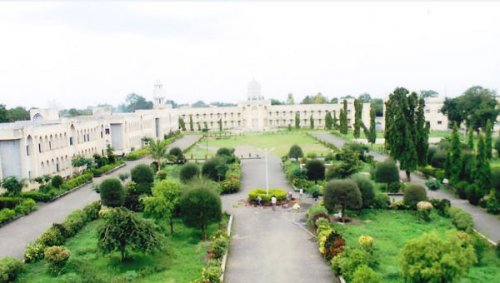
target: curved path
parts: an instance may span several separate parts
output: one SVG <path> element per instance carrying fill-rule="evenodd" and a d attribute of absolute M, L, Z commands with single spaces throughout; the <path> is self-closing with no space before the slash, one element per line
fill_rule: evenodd
<path fill-rule="evenodd" d="M 433 198 L 444 198 L 449 199 L 452 204 L 453 205 L 462 209 L 470 213 L 474 221 L 474 228 L 494 242 L 497 243 L 500 239 L 500 219 L 493 215 L 487 213 L 483 210 L 470 204 L 467 200 L 460 199 L 445 190 L 439 190 L 437 191 L 428 191 L 428 195 Z M 347 142 L 340 137 L 324 132 L 320 133 L 314 133 L 313 135 L 317 138 L 330 143 L 340 148 Z M 412 173 L 411 178 L 412 183 L 425 184 L 426 180 Z M 369 153 L 373 155 L 375 160 L 380 161 L 386 160 L 389 156 L 374 152 Z M 406 178 L 405 172 L 401 170 L 401 178 Z"/>
<path fill-rule="evenodd" d="M 24 250 L 26 245 L 34 240 L 54 223 L 63 221 L 67 215 L 73 211 L 84 207 L 91 202 L 101 198 L 92 188 L 92 184 L 98 184 L 105 179 L 113 177 L 117 177 L 119 173 L 129 172 L 135 165 L 144 163 L 149 164 L 153 161 L 148 158 L 144 158 L 136 161 L 127 161 L 125 166 L 109 174 L 93 179 L 93 183 L 86 185 L 79 189 L 52 202 L 46 204 L 42 204 L 37 210 L 0 228 L 0 258 L 8 256 L 18 258 L 23 258 Z M 198 140 L 201 136 L 187 135 L 171 144 L 169 148 L 177 146 L 183 150 Z"/>
<path fill-rule="evenodd" d="M 274 211 L 270 208 L 247 206 L 243 203 L 250 189 L 265 187 L 265 159 L 242 160 L 242 191 L 236 194 L 223 196 L 224 209 L 234 216 L 233 232 L 229 252 L 224 281 L 229 283 L 278 282 L 336 282 L 329 266 L 320 255 L 315 241 L 311 234 L 305 230 L 299 222 L 305 218 L 304 212 L 298 213 L 292 210 L 279 207 Z M 292 191 L 282 171 L 280 159 L 272 155 L 269 159 L 269 178 L 270 188 L 281 188 Z"/>

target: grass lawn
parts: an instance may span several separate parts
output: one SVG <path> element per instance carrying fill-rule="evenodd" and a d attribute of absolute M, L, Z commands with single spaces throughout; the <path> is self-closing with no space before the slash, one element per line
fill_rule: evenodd
<path fill-rule="evenodd" d="M 66 242 L 65 246 L 70 249 L 71 255 L 63 274 L 58 277 L 54 277 L 47 272 L 45 260 L 25 265 L 25 271 L 20 274 L 17 282 L 171 282 L 192 282 L 201 277 L 201 271 L 205 264 L 206 248 L 206 243 L 199 240 L 200 235 L 199 230 L 186 227 L 180 220 L 176 221 L 174 227 L 175 234 L 166 240 L 167 251 L 152 255 L 132 254 L 132 259 L 125 263 L 120 262 L 118 252 L 105 256 L 99 253 L 97 246 L 97 228 L 102 220 L 98 220 L 87 224 L 77 235 Z M 215 224 L 208 227 L 212 233 L 219 227 Z"/>
<path fill-rule="evenodd" d="M 400 275 L 399 255 L 400 251 L 407 241 L 418 237 L 424 233 L 435 230 L 441 235 L 445 235 L 447 230 L 455 230 L 449 219 L 440 216 L 436 214 L 432 214 L 432 221 L 428 223 L 419 223 L 416 218 L 414 212 L 408 211 L 375 210 L 366 212 L 361 215 L 359 223 L 349 224 L 347 226 L 335 225 L 336 229 L 340 231 L 344 237 L 348 246 L 357 246 L 358 236 L 365 235 L 369 235 L 373 237 L 375 242 L 375 253 L 379 261 L 379 266 L 374 270 L 381 276 L 382 282 L 404 282 Z M 468 275 L 459 282 L 465 283 L 480 282 L 496 282 L 500 276 L 500 260 L 492 249 L 487 249 L 484 252 L 480 263 L 470 269 Z"/>
<path fill-rule="evenodd" d="M 239 146 L 246 146 L 255 147 L 263 149 L 268 148 L 274 148 L 273 153 L 279 156 L 283 156 L 287 154 L 290 147 L 294 144 L 300 145 L 304 153 L 305 154 L 313 152 L 319 155 L 328 153 L 330 150 L 319 143 L 309 136 L 308 137 L 304 131 L 284 131 L 286 132 L 266 133 L 248 133 L 238 136 L 216 138 L 210 137 L 208 140 L 208 156 L 214 155 L 218 148 L 223 147 L 235 148 Z M 207 145 L 207 139 L 203 139 L 185 155 L 190 159 L 192 154 L 196 158 L 204 158 L 206 153 Z"/>

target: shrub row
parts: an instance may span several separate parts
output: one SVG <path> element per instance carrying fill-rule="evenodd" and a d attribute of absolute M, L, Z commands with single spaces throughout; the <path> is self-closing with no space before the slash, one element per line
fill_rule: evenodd
<path fill-rule="evenodd" d="M 6 223 L 7 222 L 21 215 L 25 215 L 29 213 L 35 209 L 36 208 L 36 204 L 34 200 L 29 198 L 25 199 L 19 198 L 19 202 L 15 202 L 18 204 L 12 209 L 13 208 L 4 208 L 0 210 L 0 224 Z"/>
<path fill-rule="evenodd" d="M 344 251 L 345 241 L 342 237 L 338 232 L 331 228 L 329 220 L 326 218 L 319 218 L 315 224 L 317 227 L 316 231 L 317 237 L 318 247 L 321 254 L 328 262 L 334 257 Z"/>
<path fill-rule="evenodd" d="M 423 173 L 425 177 L 433 176 L 434 177 L 438 180 L 442 180 L 444 177 L 445 173 L 444 169 L 436 168 L 429 165 L 428 166 L 422 167 L 418 167 L 418 170 Z"/>
<path fill-rule="evenodd" d="M 125 156 L 125 159 L 129 161 L 137 160 L 149 154 L 149 147 L 144 147 L 144 148 L 136 150 L 131 152 Z"/>
<path fill-rule="evenodd" d="M 88 223 L 98 218 L 98 214 L 101 206 L 99 200 L 88 205 L 81 210 L 77 210 L 68 215 L 61 224 L 55 223 L 37 238 L 34 243 L 29 243 L 26 247 L 24 255 L 25 262 L 33 262 L 44 258 L 45 249 L 52 246 L 61 246 L 69 238 L 75 235 L 79 231 Z"/>
<path fill-rule="evenodd" d="M 41 202 L 46 202 L 50 201 L 66 192 L 86 183 L 92 180 L 93 176 L 90 172 L 79 176 L 74 177 L 69 180 L 64 182 L 60 187 L 60 189 L 56 189 L 55 187 L 49 186 L 51 185 L 42 187 L 37 191 L 23 192 L 20 196 L 24 198 L 29 198 Z"/>
<path fill-rule="evenodd" d="M 225 180 L 221 182 L 222 194 L 234 193 L 239 191 L 241 186 L 241 172 L 240 165 L 239 163 L 229 164 L 229 168 L 226 173 Z"/>
<path fill-rule="evenodd" d="M 273 194 L 277 199 L 277 201 L 282 201 L 286 199 L 287 192 L 285 190 L 279 189 L 269 189 L 269 193 L 267 195 L 265 189 L 254 189 L 249 192 L 248 197 L 249 195 L 249 200 L 255 202 L 257 201 L 257 197 L 260 196 L 262 200 L 262 203 L 269 203 Z"/>
<path fill-rule="evenodd" d="M 92 168 L 91 171 L 94 177 L 99 177 L 106 173 L 106 172 L 110 171 L 123 164 L 125 162 L 120 160 L 112 164 L 108 164 L 98 168 Z"/>
<path fill-rule="evenodd" d="M 225 230 L 227 226 L 224 221 L 216 234 L 211 237 L 211 241 L 210 248 L 208 251 L 209 255 L 209 260 L 206 266 L 202 270 L 200 279 L 195 281 L 196 283 L 219 282 L 223 272 L 221 264 L 223 257 L 227 250 L 229 246 L 229 237 Z"/>

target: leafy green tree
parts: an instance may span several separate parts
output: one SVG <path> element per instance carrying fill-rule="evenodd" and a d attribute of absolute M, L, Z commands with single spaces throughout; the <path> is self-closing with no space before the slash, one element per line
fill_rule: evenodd
<path fill-rule="evenodd" d="M 281 101 L 277 99 L 271 99 L 271 105 L 282 105 L 285 104 Z"/>
<path fill-rule="evenodd" d="M 2 182 L 2 187 L 6 189 L 9 196 L 16 196 L 20 194 L 22 190 L 23 184 L 22 182 L 15 177 L 13 176 L 7 176 L 9 177 L 5 177 Z"/>
<path fill-rule="evenodd" d="M 310 117 L 310 129 L 314 129 L 314 120 L 312 114 Z"/>
<path fill-rule="evenodd" d="M 312 103 L 315 104 L 324 104 L 328 103 L 328 99 L 320 92 L 319 92 L 314 96 L 312 98 Z"/>
<path fill-rule="evenodd" d="M 327 183 L 324 189 L 324 203 L 326 208 L 330 211 L 334 211 L 338 205 L 341 207 L 342 217 L 344 216 L 345 209 L 351 209 L 355 210 L 361 208 L 362 204 L 362 199 L 360 191 L 355 182 L 351 180 L 332 180 Z"/>
<path fill-rule="evenodd" d="M 313 104 L 313 98 L 310 96 L 308 95 L 304 97 L 300 104 Z"/>
<path fill-rule="evenodd" d="M 317 182 L 319 180 L 323 180 L 325 177 L 325 167 L 324 163 L 320 160 L 316 160 L 314 159 L 308 161 L 305 166 L 306 170 L 306 174 L 308 179 L 309 180 Z"/>
<path fill-rule="evenodd" d="M 72 160 L 72 166 L 75 167 L 80 167 L 85 166 L 89 167 L 92 163 L 92 160 L 79 155 L 76 155 Z"/>
<path fill-rule="evenodd" d="M 295 127 L 296 129 L 300 129 L 300 114 L 301 113 L 297 112 L 295 114 Z"/>
<path fill-rule="evenodd" d="M 56 188 L 60 188 L 63 183 L 64 183 L 64 179 L 59 175 L 56 175 L 52 177 L 51 181 L 51 185 Z"/>
<path fill-rule="evenodd" d="M 427 152 L 429 147 L 429 143 L 428 141 L 429 137 L 430 125 L 426 122 L 424 114 L 425 108 L 425 102 L 424 98 L 419 98 L 418 103 L 417 110 L 415 114 L 416 123 L 415 134 L 415 142 L 417 157 L 417 163 L 419 166 L 423 166 L 427 165 Z"/>
<path fill-rule="evenodd" d="M 164 142 L 159 140 L 151 140 L 149 144 L 149 150 L 151 157 L 157 164 L 157 170 L 158 172 L 161 168 L 161 164 L 163 159 L 166 158 L 167 152 L 167 150 Z"/>
<path fill-rule="evenodd" d="M 183 183 L 186 183 L 190 181 L 194 178 L 198 178 L 200 175 L 200 169 L 198 165 L 194 163 L 186 163 L 181 167 L 179 175 L 180 179 Z"/>
<path fill-rule="evenodd" d="M 477 260 L 476 254 L 472 245 L 466 239 L 471 236 L 461 237 L 457 234 L 453 235 L 449 235 L 447 240 L 442 240 L 436 232 L 432 232 L 423 235 L 418 238 L 411 240 L 405 245 L 401 251 L 401 262 L 402 272 L 405 282 L 455 282 L 468 273 L 468 270 Z"/>
<path fill-rule="evenodd" d="M 361 169 L 361 165 L 360 156 L 359 152 L 354 150 L 351 146 L 345 145 L 342 149 L 337 155 L 338 162 L 335 162 L 328 170 L 326 174 L 327 179 L 346 178 L 357 172 Z"/>
<path fill-rule="evenodd" d="M 375 168 L 374 177 L 375 181 L 381 183 L 386 183 L 388 187 L 391 183 L 399 183 L 400 179 L 399 172 L 399 170 L 395 162 L 391 160 L 386 160 L 386 161 L 378 163 L 377 164 Z"/>
<path fill-rule="evenodd" d="M 107 145 L 106 148 L 106 156 L 108 160 L 109 165 L 110 164 L 114 164 L 116 161 L 114 153 L 114 149 L 109 145 Z"/>
<path fill-rule="evenodd" d="M 358 100 L 362 103 L 367 103 L 371 102 L 371 98 L 370 94 L 366 93 L 364 93 L 359 95 Z"/>
<path fill-rule="evenodd" d="M 174 234 L 174 224 L 173 222 L 175 209 L 177 208 L 180 199 L 181 191 L 181 185 L 179 182 L 171 180 L 163 180 L 160 182 L 156 183 L 152 189 L 152 196 L 143 198 L 142 200 L 144 205 L 144 215 L 147 217 L 151 217 L 159 221 L 167 218 L 170 228 L 170 234 Z"/>
<path fill-rule="evenodd" d="M 145 109 L 152 109 L 153 107 L 153 102 L 149 101 L 147 101 L 144 97 L 134 93 L 130 93 L 126 98 L 126 103 L 121 105 L 120 106 L 119 108 L 124 112 L 135 112 L 136 110 Z"/>
<path fill-rule="evenodd" d="M 494 144 L 495 150 L 497 153 L 497 157 L 499 157 L 500 159 L 500 136 L 498 136 L 495 140 L 495 146 Z"/>
<path fill-rule="evenodd" d="M 222 217 L 222 209 L 220 196 L 215 192 L 215 188 L 209 188 L 206 182 L 191 183 L 191 188 L 186 191 L 180 198 L 180 210 L 185 224 L 191 227 L 196 227 L 201 229 L 201 238 L 206 239 L 208 235 L 207 230 L 208 225 L 212 223 L 216 223 L 220 221 Z"/>
<path fill-rule="evenodd" d="M 486 158 L 490 160 L 492 159 L 492 132 L 493 126 L 490 120 L 488 120 L 485 127 L 485 144 Z"/>
<path fill-rule="evenodd" d="M 333 117 L 332 122 L 333 129 L 339 129 L 338 121 L 335 110 L 333 113 Z"/>
<path fill-rule="evenodd" d="M 363 106 L 360 100 L 358 99 L 357 99 L 355 100 L 354 101 L 355 116 L 354 123 L 354 129 L 353 134 L 354 138 L 359 138 L 360 136 L 360 131 L 362 122 L 361 118 Z"/>
<path fill-rule="evenodd" d="M 383 110 L 384 106 L 383 108 L 384 103 L 383 99 L 372 99 L 371 104 L 371 108 L 375 109 L 376 117 L 380 117 L 384 116 Z"/>
<path fill-rule="evenodd" d="M 157 230 L 156 226 L 152 223 L 136 215 L 132 212 L 124 208 L 113 208 L 104 217 L 104 223 L 98 229 L 98 247 L 103 253 L 108 254 L 114 251 L 119 251 L 121 255 L 121 260 L 124 261 L 127 257 L 127 251 L 130 250 L 143 253 L 148 254 L 161 250 L 163 247 L 164 238 Z"/>
<path fill-rule="evenodd" d="M 469 127 L 468 134 L 467 145 L 469 149 L 474 150 L 474 131 L 472 127 L 470 129 Z"/>
<path fill-rule="evenodd" d="M 214 157 L 212 158 L 207 160 L 202 166 L 202 175 L 214 181 L 220 181 L 224 180 L 225 176 L 226 171 L 227 172 L 228 168 L 224 161 L 224 159 L 220 157 Z"/>
<path fill-rule="evenodd" d="M 5 105 L 4 104 L 0 104 L 0 123 L 10 122 L 9 121 L 8 112 Z"/>
<path fill-rule="evenodd" d="M 176 163 L 181 164 L 185 163 L 186 160 L 182 150 L 178 147 L 174 147 L 170 149 L 169 154 L 169 155 L 174 157 Z"/>
<path fill-rule="evenodd" d="M 359 189 L 362 197 L 362 207 L 365 208 L 369 208 L 374 204 L 375 200 L 375 191 L 373 182 L 366 176 L 360 174 L 356 174 L 351 177 L 351 179 L 355 182 Z"/>
<path fill-rule="evenodd" d="M 30 116 L 29 111 L 28 111 L 23 107 L 19 106 L 14 108 L 9 109 L 7 114 L 8 120 L 8 121 L 13 122 L 17 121 L 30 120 Z"/>
<path fill-rule="evenodd" d="M 347 108 L 347 101 L 348 100 L 344 99 L 343 104 L 343 109 L 340 110 L 340 133 L 343 134 L 347 134 L 348 132 L 348 127 Z"/>
<path fill-rule="evenodd" d="M 219 128 L 219 132 L 222 133 L 223 129 L 223 127 L 222 118 L 217 121 Z"/>
<path fill-rule="evenodd" d="M 154 180 L 154 173 L 150 166 L 149 166 L 145 164 L 139 164 L 134 167 L 131 171 L 131 177 L 132 181 L 136 183 L 136 188 L 140 195 L 141 194 L 151 194 L 151 188 L 153 184 Z"/>
<path fill-rule="evenodd" d="M 485 189 L 489 188 L 491 175 L 490 164 L 489 160 L 487 158 L 486 149 L 484 139 L 481 133 L 478 136 L 478 147 L 476 157 L 475 165 L 475 169 L 473 174 L 475 183 L 480 191 L 480 198 L 486 194 Z"/>
<path fill-rule="evenodd" d="M 181 117 L 179 117 L 178 120 L 178 129 L 183 130 L 181 131 L 186 131 L 186 128 L 184 119 Z"/>
<path fill-rule="evenodd" d="M 124 205 L 125 197 L 125 192 L 123 188 L 122 184 L 119 179 L 113 178 L 104 180 L 100 185 L 99 188 L 101 200 L 102 205 L 110 207 L 119 207 Z"/>
<path fill-rule="evenodd" d="M 298 162 L 298 158 L 302 158 L 304 156 L 301 147 L 295 144 L 290 147 L 288 155 L 289 158 L 295 158 Z"/>
<path fill-rule="evenodd" d="M 462 163 L 461 144 L 458 131 L 458 128 L 455 122 L 451 137 L 451 146 L 449 154 L 449 160 L 446 166 L 449 171 L 449 175 L 450 179 L 454 181 L 459 180 L 462 168 Z"/>
<path fill-rule="evenodd" d="M 332 112 L 327 111 L 325 115 L 325 127 L 327 130 L 331 130 L 333 127 L 333 119 L 331 113 Z"/>
<path fill-rule="evenodd" d="M 409 95 L 409 91 L 404 88 L 400 87 L 395 89 L 393 93 L 389 95 L 389 99 L 386 103 L 386 117 L 385 146 L 389 151 L 392 158 L 399 161 L 401 170 L 405 170 L 408 181 L 411 179 L 410 172 L 415 170 L 418 162 L 416 144 L 416 134 L 421 131 L 416 129 L 415 109 L 417 108 L 418 99 L 416 92 Z"/>
<path fill-rule="evenodd" d="M 439 95 L 439 93 L 433 90 L 421 90 L 420 93 L 420 97 L 425 98 L 431 97 L 435 97 Z"/>
<path fill-rule="evenodd" d="M 189 117 L 189 121 L 190 131 L 194 131 L 194 124 L 192 116 L 192 114 L 190 114 Z"/>

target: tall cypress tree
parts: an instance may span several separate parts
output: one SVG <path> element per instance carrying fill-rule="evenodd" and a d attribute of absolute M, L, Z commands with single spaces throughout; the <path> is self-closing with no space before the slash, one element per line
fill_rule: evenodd
<path fill-rule="evenodd" d="M 339 128 L 338 124 L 338 120 L 336 114 L 336 113 L 334 110 L 333 116 L 332 125 L 334 129 L 338 129 Z"/>
<path fill-rule="evenodd" d="M 325 115 L 325 127 L 327 130 L 331 130 L 333 125 L 332 117 L 330 112 L 328 110 Z"/>
<path fill-rule="evenodd" d="M 194 123 L 192 118 L 192 114 L 190 114 L 189 117 L 190 131 L 194 131 Z"/>
<path fill-rule="evenodd" d="M 376 126 L 375 117 L 376 115 L 374 107 L 371 107 L 370 112 L 370 122 L 369 135 L 367 138 L 370 143 L 374 144 L 376 141 L 377 134 L 376 130 Z"/>
<path fill-rule="evenodd" d="M 447 165 L 449 172 L 449 178 L 455 182 L 459 180 L 461 172 L 462 166 L 461 145 L 458 130 L 456 123 L 454 123 L 451 138 L 451 146 L 447 157 L 448 159 Z"/>
<path fill-rule="evenodd" d="M 469 127 L 467 143 L 468 148 L 472 150 L 474 149 L 474 131 L 472 127 Z"/>
<path fill-rule="evenodd" d="M 386 134 L 386 147 L 389 151 L 392 158 L 400 162 L 400 168 L 406 172 L 407 178 L 409 181 L 411 179 L 410 172 L 415 170 L 418 162 L 415 140 L 416 133 L 415 112 L 415 108 L 417 104 L 417 97 L 416 93 L 409 94 L 409 90 L 399 87 L 401 88 L 396 88 L 392 94 L 390 94 L 389 99 L 386 104 Z"/>
<path fill-rule="evenodd" d="M 345 134 L 349 133 L 348 132 L 347 106 L 347 101 L 348 100 L 344 99 L 343 104 L 343 109 L 341 109 L 340 114 L 340 133 Z"/>
<path fill-rule="evenodd" d="M 485 132 L 485 146 L 486 156 L 490 161 L 492 157 L 492 130 L 493 126 L 492 125 L 491 120 L 488 120 L 485 127 L 486 127 Z"/>
<path fill-rule="evenodd" d="M 300 128 L 300 114 L 301 113 L 297 112 L 295 114 L 295 128 L 298 129 Z"/>
<path fill-rule="evenodd" d="M 310 117 L 310 129 L 314 129 L 314 120 L 312 114 Z"/>
<path fill-rule="evenodd" d="M 425 106 L 425 101 L 423 97 L 418 100 L 418 105 L 416 113 L 415 138 L 416 152 L 417 150 L 418 165 L 423 166 L 427 165 L 427 153 L 429 145 L 428 141 L 429 135 L 429 124 L 425 120 L 424 112 Z"/>
<path fill-rule="evenodd" d="M 354 130 L 353 134 L 354 138 L 359 138 L 360 136 L 361 121 L 362 105 L 361 101 L 359 99 L 355 99 L 354 102 L 355 115 L 354 126 Z"/>
<path fill-rule="evenodd" d="M 475 169 L 473 176 L 478 189 L 479 189 L 479 199 L 487 193 L 489 189 L 490 181 L 490 177 L 491 173 L 489 160 L 487 158 L 486 153 L 486 149 L 484 140 L 483 136 L 480 132 L 478 135 L 478 147 L 476 156 Z"/>

